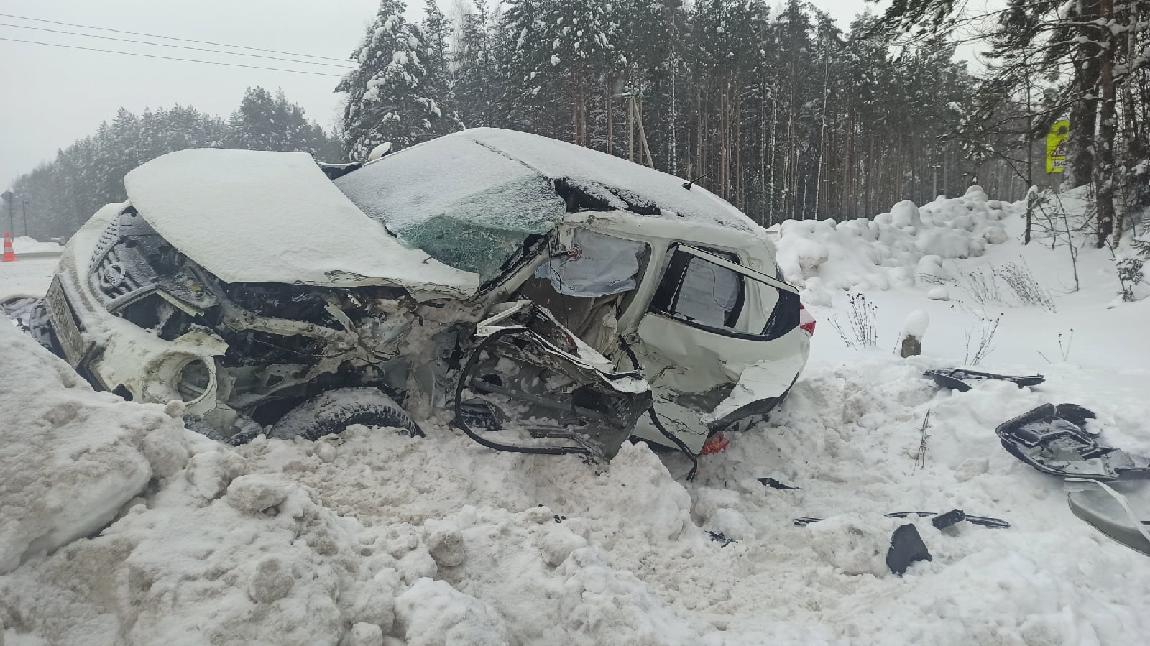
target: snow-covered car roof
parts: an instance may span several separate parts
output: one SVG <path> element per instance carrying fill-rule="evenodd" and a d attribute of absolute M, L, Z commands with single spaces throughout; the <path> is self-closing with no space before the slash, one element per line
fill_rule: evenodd
<path fill-rule="evenodd" d="M 405 246 L 357 208 L 328 180 L 309 154 L 216 149 L 189 149 L 160 156 L 128 173 L 124 181 L 130 202 L 147 222 L 176 249 L 225 282 L 263 282 L 338 287 L 386 285 L 454 296 L 467 296 L 477 291 L 478 276 L 437 262 L 425 252 Z"/>
<path fill-rule="evenodd" d="M 368 215 L 383 222 L 400 239 L 453 266 L 492 277 L 501 262 L 517 250 L 528 235 L 547 233 L 568 216 L 565 202 L 555 189 L 561 181 L 659 236 L 657 222 L 689 224 L 694 231 L 720 230 L 724 233 L 739 232 L 765 238 L 762 228 L 732 205 L 700 187 L 684 188 L 682 179 L 599 151 L 532 134 L 493 128 L 477 128 L 450 134 L 396 153 L 335 180 L 336 185 Z"/>

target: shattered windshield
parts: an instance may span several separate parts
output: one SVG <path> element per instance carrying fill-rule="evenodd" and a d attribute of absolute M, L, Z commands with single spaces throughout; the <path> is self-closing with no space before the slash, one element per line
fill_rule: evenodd
<path fill-rule="evenodd" d="M 549 233 L 564 216 L 561 201 L 557 209 L 545 208 L 557 198 L 549 183 L 541 178 L 523 177 L 491 188 L 484 192 L 447 206 L 442 212 L 417 221 L 410 221 L 392 230 L 402 241 L 453 267 L 477 273 L 484 282 L 498 276 L 502 267 L 520 252 L 531 236 Z"/>
<path fill-rule="evenodd" d="M 364 213 L 381 222 L 403 242 L 452 267 L 477 273 L 484 282 L 498 276 L 505 263 L 517 255 L 533 236 L 549 233 L 565 215 L 566 207 L 549 179 L 521 163 L 473 142 L 433 140 L 366 166 L 336 180 L 336 184 Z"/>

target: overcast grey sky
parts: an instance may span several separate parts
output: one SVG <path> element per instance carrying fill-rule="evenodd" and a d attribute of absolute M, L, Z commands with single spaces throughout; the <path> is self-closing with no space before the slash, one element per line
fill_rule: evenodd
<path fill-rule="evenodd" d="M 281 89 L 325 127 L 336 122 L 341 97 L 332 91 L 339 78 L 335 77 L 189 63 L 0 40 L 0 188 L 38 163 L 52 159 L 57 150 L 94 131 L 101 121 L 110 120 L 121 105 L 137 113 L 147 107 L 166 107 L 178 103 L 223 116 L 234 110 L 248 85 Z M 375 14 L 379 0 L 0 0 L 0 29 L 0 38 L 63 44 L 209 60 L 339 74 L 339 68 L 246 57 L 232 57 L 187 49 L 159 48 L 113 40 L 86 38 L 58 32 L 79 31 L 109 37 L 171 43 L 154 38 L 77 28 L 10 17 L 17 16 L 346 59 Z M 846 27 L 852 17 L 865 8 L 864 0 L 813 0 Z M 408 0 L 410 17 L 418 19 L 425 1 Z M 449 14 L 461 0 L 440 0 L 441 7 Z M 208 45 L 178 43 L 190 47 L 213 48 Z M 247 50 L 267 56 L 291 57 Z"/>

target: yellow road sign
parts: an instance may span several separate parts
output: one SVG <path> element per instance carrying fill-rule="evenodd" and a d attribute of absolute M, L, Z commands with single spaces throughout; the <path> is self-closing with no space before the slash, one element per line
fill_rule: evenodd
<path fill-rule="evenodd" d="M 1065 169 L 1070 123 L 1067 119 L 1054 122 L 1046 138 L 1046 170 L 1047 174 L 1063 173 Z"/>

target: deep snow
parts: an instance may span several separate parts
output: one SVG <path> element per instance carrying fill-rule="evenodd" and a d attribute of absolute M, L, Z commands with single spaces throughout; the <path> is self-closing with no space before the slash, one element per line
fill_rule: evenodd
<path fill-rule="evenodd" d="M 1019 206 L 990 202 L 978 192 L 917 208 L 917 218 L 905 202 L 872 224 L 787 223 L 779 242 L 784 274 L 801 284 L 819 322 L 809 366 L 773 419 L 733 438 L 727 451 L 702 458 L 698 480 L 685 483 L 686 460 L 628 444 L 608 466 L 596 470 L 575 459 L 493 453 L 440 424 L 421 439 L 363 427 L 315 442 L 261 439 L 234 450 L 178 429 L 159 406 L 140 406 L 88 391 L 63 365 L 6 326 L 0 330 L 0 414 L 4 534 L 0 552 L 27 561 L 0 577 L 0 617 L 4 645 L 139 643 L 394 644 L 1139 644 L 1150 631 L 1147 558 L 1118 545 L 1073 517 L 1065 504 L 1066 485 L 1017 461 L 999 446 L 993 426 L 1042 402 L 1075 402 L 1095 409 L 1104 441 L 1136 453 L 1150 454 L 1150 405 L 1147 401 L 1150 301 L 1113 306 L 1117 284 L 1106 252 L 1081 252 L 1082 291 L 1065 295 L 1069 266 L 1064 249 L 1019 246 Z M 981 368 L 1046 374 L 1048 382 L 1032 390 L 988 381 L 965 393 L 941 392 L 920 374 L 925 368 L 961 365 L 986 320 L 1003 314 Z M 126 483 L 89 510 L 112 509 L 131 497 L 115 522 L 50 554 L 37 537 L 89 531 L 67 505 L 45 506 L 9 531 L 12 500 L 81 499 L 93 480 Z M 995 303 L 966 277 L 1021 258 L 1052 297 L 1057 312 L 1019 304 L 1004 284 Z M 883 564 L 891 530 L 914 521 L 934 557 L 896 578 Z M 874 310 L 877 346 L 849 347 L 830 323 L 835 317 L 849 337 L 847 286 L 862 287 Z M 954 509 L 1009 520 L 1009 530 L 962 525 L 942 533 L 923 521 L 884 519 L 883 512 Z M 915 313 L 925 313 L 924 356 L 902 361 L 891 350 Z M 1137 509 L 1150 512 L 1145 486 L 1121 485 Z M 758 482 L 766 476 L 800 488 L 777 491 Z M 919 277 L 924 267 L 952 277 L 949 283 Z M 918 466 L 924 419 L 929 411 L 924 466 Z M 800 515 L 826 518 L 805 528 L 792 525 Z M 51 421 L 61 405 L 74 416 L 61 423 Z M 942 287 L 948 300 L 930 300 L 929 291 Z M 736 540 L 725 546 L 707 531 Z"/>

